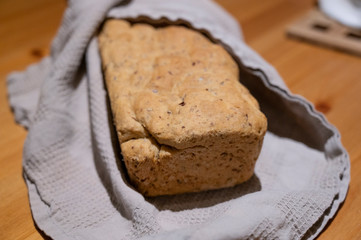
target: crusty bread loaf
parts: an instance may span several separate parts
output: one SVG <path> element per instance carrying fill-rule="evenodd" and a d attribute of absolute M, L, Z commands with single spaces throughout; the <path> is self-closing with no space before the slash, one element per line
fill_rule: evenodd
<path fill-rule="evenodd" d="M 260 112 L 258 104 L 246 88 L 239 83 L 239 68 L 233 58 L 219 45 L 213 43 L 199 32 L 180 26 L 170 26 L 162 28 L 156 28 L 146 24 L 131 24 L 123 20 L 107 20 L 99 36 L 99 45 L 107 89 L 109 96 L 115 125 L 123 157 L 131 183 L 142 193 L 147 196 L 165 195 L 214 189 L 233 186 L 249 179 L 253 174 L 255 162 L 259 154 L 267 125 L 266 117 Z"/>

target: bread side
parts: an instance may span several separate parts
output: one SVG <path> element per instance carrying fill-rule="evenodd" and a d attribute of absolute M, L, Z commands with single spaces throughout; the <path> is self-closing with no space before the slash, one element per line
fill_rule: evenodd
<path fill-rule="evenodd" d="M 231 186 L 248 180 L 253 174 L 254 165 L 260 151 L 267 124 L 265 116 L 260 112 L 258 104 L 245 87 L 239 83 L 239 70 L 235 61 L 220 45 L 212 43 L 200 33 L 180 26 L 171 26 L 163 28 L 155 28 L 146 24 L 131 25 L 125 20 L 107 20 L 99 36 L 99 44 L 106 84 L 109 96 L 116 129 L 126 167 L 132 184 L 144 195 L 152 196 L 205 190 Z"/>

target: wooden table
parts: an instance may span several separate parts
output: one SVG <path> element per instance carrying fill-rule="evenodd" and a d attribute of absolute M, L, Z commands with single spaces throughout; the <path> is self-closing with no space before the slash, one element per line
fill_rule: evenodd
<path fill-rule="evenodd" d="M 293 92 L 302 95 L 315 104 L 316 108 L 323 112 L 331 123 L 335 125 L 341 133 L 343 143 L 349 153 L 351 161 L 351 182 L 348 194 L 345 202 L 331 223 L 318 239 L 361 239 L 361 107 L 361 58 L 328 49 L 289 39 L 285 35 L 285 27 L 315 5 L 312 0 L 274 0 L 270 1 L 258 0 L 217 0 L 220 4 L 230 12 L 242 25 L 246 42 L 275 67 Z M 49 45 L 60 23 L 65 6 L 65 1 L 53 0 L 0 0 L 0 7 L 0 140 L 0 239 L 43 239 L 35 228 L 30 211 L 26 186 L 22 177 L 22 150 L 26 132 L 21 126 L 15 124 L 7 101 L 6 84 L 6 75 L 10 72 L 16 70 L 23 70 L 28 64 L 36 62 L 49 53 Z"/>

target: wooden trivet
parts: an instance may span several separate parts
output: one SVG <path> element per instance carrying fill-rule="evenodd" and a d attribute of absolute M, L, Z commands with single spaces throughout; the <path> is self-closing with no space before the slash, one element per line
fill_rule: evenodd
<path fill-rule="evenodd" d="M 305 15 L 301 18 L 296 21 L 287 28 L 287 34 L 292 37 L 298 38 L 304 40 L 324 46 L 361 56 L 361 30 L 352 29 L 337 22 L 329 18 L 317 9 L 315 8 L 310 11 Z"/>

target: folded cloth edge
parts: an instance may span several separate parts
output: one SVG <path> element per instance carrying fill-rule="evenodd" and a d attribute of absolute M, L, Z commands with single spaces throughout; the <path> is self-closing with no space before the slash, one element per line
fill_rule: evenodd
<path fill-rule="evenodd" d="M 311 104 L 301 97 L 292 95 L 286 90 L 279 86 L 275 84 L 270 82 L 270 79 L 262 79 L 266 85 L 274 89 L 279 89 L 276 91 L 281 91 L 289 97 L 294 98 L 302 102 L 307 108 L 310 114 L 314 117 L 319 118 L 323 125 L 331 129 L 335 134 L 333 137 L 336 140 L 331 144 L 337 145 L 345 153 L 344 157 L 346 162 L 346 166 L 343 172 L 343 178 L 340 182 L 345 186 L 342 188 L 338 199 L 335 199 L 334 203 L 329 214 L 325 216 L 321 226 L 314 234 L 310 236 L 310 240 L 312 237 L 316 237 L 326 224 L 331 217 L 335 214 L 339 206 L 345 198 L 347 193 L 347 189 L 350 179 L 350 168 L 348 156 L 345 149 L 341 146 L 340 135 L 336 128 L 331 125 L 322 114 L 317 112 Z M 10 75 L 7 82 L 8 86 L 9 96 L 10 105 L 14 110 L 15 117 L 17 121 L 27 127 L 28 127 L 31 121 L 32 117 L 28 116 L 26 111 L 30 112 L 32 110 L 22 110 L 20 105 L 17 105 L 14 92 L 15 92 L 13 85 L 17 79 L 26 80 L 24 79 L 29 78 L 25 75 L 21 76 L 17 74 L 13 75 Z M 33 67 L 39 67 L 39 74 L 42 68 L 47 68 L 41 64 L 48 65 L 43 63 L 50 61 L 47 58 L 38 65 L 38 64 L 33 65 Z M 263 61 L 259 56 L 259 59 L 252 60 L 256 62 L 260 61 L 263 62 Z M 30 73 L 33 68 L 29 68 L 25 73 Z M 277 74 L 276 72 L 271 74 L 268 72 L 271 75 Z M 41 85 L 41 82 L 38 83 Z"/>

